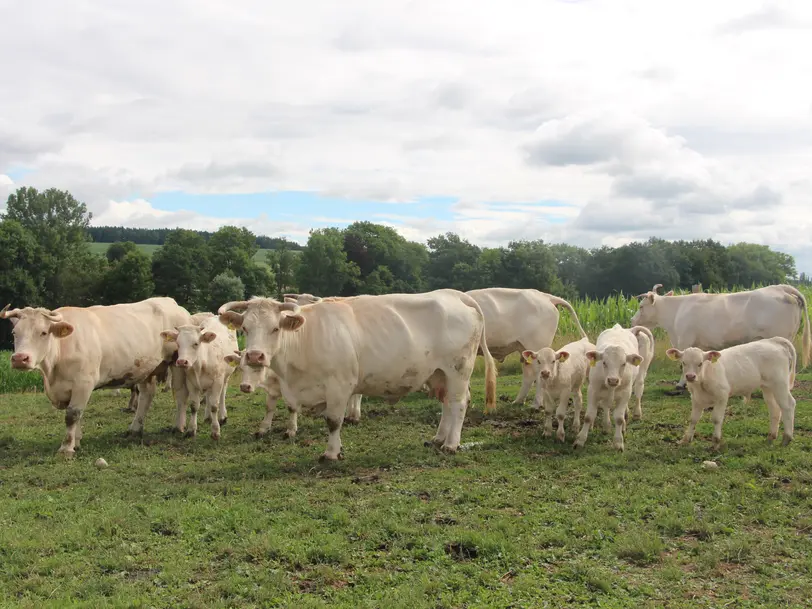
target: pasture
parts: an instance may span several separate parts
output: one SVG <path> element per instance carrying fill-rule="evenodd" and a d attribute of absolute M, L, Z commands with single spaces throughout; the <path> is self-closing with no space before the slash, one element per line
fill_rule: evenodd
<path fill-rule="evenodd" d="M 4 606 L 27 607 L 469 607 L 802 607 L 812 595 L 812 374 L 799 374 L 794 393 L 798 401 L 794 443 L 767 445 L 768 413 L 759 393 L 746 407 L 738 398 L 730 401 L 724 429 L 725 445 L 718 454 L 710 451 L 710 413 L 705 413 L 692 446 L 677 446 L 690 414 L 689 397 L 667 397 L 663 391 L 678 378 L 678 366 L 662 355 L 667 345 L 658 334 L 657 357 L 648 376 L 642 421 L 629 421 L 625 453 L 618 454 L 599 424 L 581 452 L 574 452 L 569 426 L 565 445 L 542 437 L 540 413 L 510 403 L 522 383 L 515 355 L 500 367 L 497 412 L 484 416 L 481 357 L 472 383 L 473 399 L 462 434 L 464 449 L 452 457 L 422 444 L 433 435 L 439 418 L 440 404 L 415 393 L 395 406 L 364 397 L 361 423 L 341 430 L 346 459 L 329 465 L 317 462 L 326 442 L 325 422 L 300 415 L 297 439 L 282 438 L 287 412 L 279 402 L 273 432 L 260 441 L 252 437 L 264 413 L 264 394 L 239 394 L 237 373 L 228 392 L 229 417 L 219 444 L 210 439 L 205 423 L 198 438 L 182 439 L 165 430 L 173 421 L 171 394 L 158 393 L 141 441 L 123 437 L 132 415 L 124 412 L 129 393 L 95 392 L 83 419 L 84 439 L 73 463 L 55 457 L 64 430 L 62 414 L 51 408 L 42 392 L 0 394 L 0 561 L 0 592 Z M 6 352 L 0 372 L 4 384 L 9 372 Z M 707 458 L 720 464 L 715 471 L 700 467 Z M 93 466 L 99 456 L 110 464 L 105 470 Z"/>

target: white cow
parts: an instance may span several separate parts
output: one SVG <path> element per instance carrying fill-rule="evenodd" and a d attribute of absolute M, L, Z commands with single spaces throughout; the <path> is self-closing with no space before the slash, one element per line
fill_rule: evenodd
<path fill-rule="evenodd" d="M 262 389 L 266 394 L 266 414 L 254 436 L 258 438 L 263 437 L 270 431 L 278 399 L 282 396 L 281 384 L 278 377 L 270 367 L 259 367 L 241 366 L 242 374 L 240 390 L 245 393 L 251 393 L 257 388 Z M 344 419 L 345 423 L 359 423 L 361 414 L 361 394 L 354 394 L 350 400 Z M 295 403 L 286 399 L 289 416 L 285 437 L 294 438 L 298 430 L 298 415 L 300 408 Z M 226 362 L 233 367 L 240 365 L 243 357 L 243 353 L 236 351 L 225 357 Z"/>
<path fill-rule="evenodd" d="M 486 343 L 484 315 L 474 300 L 458 290 L 445 289 L 419 294 L 366 295 L 302 306 L 263 298 L 227 303 L 219 309 L 221 321 L 242 328 L 246 337 L 245 366 L 269 367 L 279 376 L 283 396 L 291 398 L 291 402 L 323 414 L 329 430 L 328 446 L 321 459 L 341 459 L 340 431 L 347 406 L 353 394 L 398 398 L 418 389 L 427 380 L 432 388 L 440 388 L 443 412 L 433 443 L 448 452 L 457 452 L 468 400 L 468 383 L 474 368 L 478 346 L 483 350 L 486 364 L 486 402 L 492 408 L 495 402 L 496 369 Z"/>
<path fill-rule="evenodd" d="M 609 411 L 612 410 L 614 421 L 614 448 L 624 451 L 623 434 L 626 428 L 627 412 L 628 403 L 633 390 L 641 397 L 644 387 L 638 375 L 638 368 L 646 363 L 645 355 L 640 354 L 639 334 L 644 333 L 649 337 L 653 352 L 654 341 L 649 330 L 641 326 L 625 329 L 616 323 L 612 328 L 605 330 L 598 336 L 595 349 L 586 352 L 586 356 L 590 363 L 589 379 L 587 393 L 587 408 L 583 424 L 574 444 L 574 448 L 582 448 L 586 442 L 590 429 L 596 418 L 599 405 L 603 406 L 605 416 L 604 425 L 607 432 L 611 429 Z"/>
<path fill-rule="evenodd" d="M 53 310 L 29 307 L 10 310 L 8 304 L 0 313 L 0 318 L 10 319 L 13 325 L 15 351 L 11 358 L 12 368 L 19 370 L 39 370 L 42 375 L 46 395 L 56 408 L 65 410 L 66 435 L 58 451 L 67 458 L 73 457 L 82 437 L 81 418 L 92 392 L 98 388 L 138 387 L 138 408 L 129 429 L 130 433 L 142 434 L 146 416 L 156 392 L 156 377 L 162 376 L 170 363 L 171 351 L 167 351 L 158 333 L 164 328 L 188 323 L 189 312 L 168 297 L 156 297 L 137 302 L 104 306 L 98 305 L 84 308 L 64 307 Z"/>
<path fill-rule="evenodd" d="M 192 417 L 186 436 L 195 436 L 197 432 L 197 415 L 201 399 L 204 398 L 211 423 L 211 437 L 218 441 L 220 437 L 220 420 L 225 421 L 227 417 L 225 398 L 228 382 L 234 370 L 225 360 L 226 355 L 233 352 L 238 346 L 236 332 L 223 325 L 217 316 L 212 316 L 202 318 L 198 317 L 199 323 L 179 325 L 172 329 L 162 330 L 160 334 L 164 341 L 177 345 L 176 369 L 183 372 L 186 393 L 191 404 Z M 176 428 L 180 431 L 184 431 L 186 424 L 186 407 L 185 399 L 182 406 L 178 405 Z"/>
<path fill-rule="evenodd" d="M 722 426 L 729 397 L 736 396 L 748 397 L 760 387 L 768 407 L 770 422 L 768 439 L 771 443 L 777 436 L 782 416 L 784 423 L 783 445 L 789 444 L 793 438 L 796 401 L 790 392 L 794 385 L 797 354 L 793 343 L 782 336 L 759 340 L 721 350 L 704 351 L 694 346 L 683 351 L 673 348 L 667 350 L 668 358 L 681 361 L 692 403 L 691 420 L 680 443 L 687 444 L 693 440 L 696 426 L 706 408 L 712 407 L 713 433 L 713 447 L 718 450 L 722 442 Z"/>
<path fill-rule="evenodd" d="M 559 317 L 558 306 L 564 307 L 569 311 L 583 338 L 586 335 L 574 310 L 570 303 L 563 299 L 534 289 L 520 289 L 496 287 L 472 290 L 465 293 L 475 300 L 481 308 L 486 320 L 487 343 L 493 357 L 501 362 L 512 353 L 526 350 L 537 351 L 551 345 L 558 327 Z M 524 363 L 522 367 L 523 377 L 522 386 L 513 404 L 523 403 L 536 378 L 532 367 Z"/>
<path fill-rule="evenodd" d="M 639 295 L 640 303 L 639 309 L 631 321 L 632 325 L 641 325 L 649 328 L 662 327 L 668 334 L 672 347 L 682 350 L 692 347 L 708 350 L 716 350 L 765 338 L 780 336 L 792 340 L 798 332 L 803 319 L 804 325 L 802 339 L 802 366 L 807 367 L 812 350 L 812 336 L 806 299 L 800 291 L 793 286 L 780 284 L 742 292 L 718 294 L 700 293 L 675 296 L 672 291 L 665 295 L 658 295 L 657 290 L 663 286 L 657 284 L 649 292 Z M 680 390 L 684 389 L 686 380 L 683 374 L 676 387 Z"/>
<path fill-rule="evenodd" d="M 582 386 L 588 375 L 589 361 L 586 357 L 586 352 L 595 349 L 595 345 L 590 342 L 587 336 L 578 341 L 570 342 L 557 351 L 547 347 L 535 352 L 527 350 L 522 353 L 525 362 L 529 361 L 536 374 L 536 383 L 537 389 L 535 403 L 537 408 L 545 407 L 545 421 L 544 438 L 552 435 L 552 417 L 554 410 L 558 423 L 556 438 L 563 443 L 565 439 L 564 421 L 566 414 L 569 397 L 573 397 L 574 408 L 573 421 L 573 431 L 577 434 L 580 428 L 580 415 L 583 403 L 582 394 Z"/>

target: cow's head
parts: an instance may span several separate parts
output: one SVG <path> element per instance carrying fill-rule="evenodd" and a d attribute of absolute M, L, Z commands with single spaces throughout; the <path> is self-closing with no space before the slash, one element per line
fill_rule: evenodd
<path fill-rule="evenodd" d="M 281 303 L 271 298 L 252 298 L 251 300 L 230 302 L 221 306 L 218 313 L 221 322 L 230 327 L 241 329 L 246 337 L 244 359 L 244 365 L 251 366 L 269 367 L 271 360 L 279 351 L 281 347 L 282 334 L 296 331 L 304 325 L 305 317 L 301 314 L 299 305 L 289 302 Z"/>
<path fill-rule="evenodd" d="M 311 304 L 319 302 L 323 300 L 322 298 L 308 293 L 298 294 L 287 293 L 283 295 L 283 299 L 285 303 L 294 303 L 302 306 L 307 304 Z"/>
<path fill-rule="evenodd" d="M 540 350 L 535 352 L 527 350 L 522 352 L 522 357 L 536 368 L 537 375 L 543 382 L 557 378 L 558 372 L 558 363 L 564 363 L 569 357 L 569 352 L 562 350 L 557 352 L 548 346 Z"/>
<path fill-rule="evenodd" d="M 635 353 L 629 354 L 621 347 L 617 345 L 610 345 L 601 351 L 593 350 L 586 352 L 587 359 L 592 367 L 596 367 L 601 366 L 605 387 L 612 388 L 619 386 L 627 370 L 627 365 L 639 366 L 643 359 L 639 354 Z"/>
<path fill-rule="evenodd" d="M 14 345 L 15 349 L 11 359 L 12 368 L 23 370 L 30 370 L 38 368 L 56 342 L 69 336 L 74 332 L 74 326 L 67 322 L 63 321 L 61 314 L 52 312 L 48 309 L 27 307 L 22 309 L 15 309 L 9 310 L 9 304 L 0 313 L 0 318 L 9 319 L 13 325 Z"/>
<path fill-rule="evenodd" d="M 703 366 L 715 364 L 722 355 L 719 351 L 704 351 L 695 347 L 691 347 L 683 351 L 673 348 L 667 349 L 666 354 L 670 359 L 681 362 L 686 381 L 692 383 L 697 381 L 702 374 Z"/>
<path fill-rule="evenodd" d="M 651 330 L 658 326 L 658 319 L 656 306 L 658 300 L 664 296 L 673 296 L 673 290 L 663 295 L 658 294 L 658 290 L 662 288 L 662 284 L 655 284 L 651 291 L 635 296 L 639 301 L 639 306 L 638 310 L 631 319 L 631 326 L 644 326 Z"/>
<path fill-rule="evenodd" d="M 177 344 L 178 357 L 174 365 L 180 368 L 191 368 L 197 362 L 201 346 L 212 342 L 217 337 L 216 333 L 205 329 L 200 326 L 191 324 L 182 325 L 170 330 L 165 330 L 160 333 L 165 342 Z"/>

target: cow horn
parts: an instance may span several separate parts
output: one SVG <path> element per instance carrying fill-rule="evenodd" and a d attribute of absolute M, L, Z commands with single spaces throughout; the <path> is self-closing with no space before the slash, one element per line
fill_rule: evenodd
<path fill-rule="evenodd" d="M 63 316 L 59 313 L 54 313 L 50 311 L 45 311 L 47 312 L 43 312 L 44 317 L 50 321 L 55 322 L 59 322 L 63 321 Z"/>
<path fill-rule="evenodd" d="M 248 308 L 250 301 L 241 300 L 243 301 L 234 301 L 228 302 L 222 305 L 218 310 L 218 315 L 221 315 L 226 312 L 231 311 L 239 312 L 244 311 Z"/>
<path fill-rule="evenodd" d="M 283 298 L 286 299 L 290 298 L 295 300 L 296 299 L 297 299 L 299 295 L 294 293 L 285 293 L 287 294 L 283 294 Z"/>
<path fill-rule="evenodd" d="M 658 290 L 659 289 L 663 287 L 663 284 L 655 284 L 652 289 L 651 291 L 657 294 Z"/>
<path fill-rule="evenodd" d="M 299 305 L 293 302 L 285 302 L 280 305 L 280 311 L 289 311 L 298 312 L 299 308 Z"/>
<path fill-rule="evenodd" d="M 4 319 L 15 316 L 15 311 L 17 310 L 9 311 L 10 306 L 9 302 L 0 312 L 0 318 Z"/>

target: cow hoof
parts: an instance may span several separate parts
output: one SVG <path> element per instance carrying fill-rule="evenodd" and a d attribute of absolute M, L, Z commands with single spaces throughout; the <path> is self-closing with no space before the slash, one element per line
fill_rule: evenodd
<path fill-rule="evenodd" d="M 260 439 L 264 438 L 267 434 L 267 431 L 255 431 L 253 435 L 255 439 Z"/>
<path fill-rule="evenodd" d="M 226 425 L 228 418 L 226 417 L 220 420 L 219 419 L 219 424 L 221 427 Z"/>
<path fill-rule="evenodd" d="M 187 430 L 183 435 L 183 437 L 188 438 L 192 438 L 196 436 L 196 430 Z"/>
<path fill-rule="evenodd" d="M 212 432 L 211 434 L 211 438 L 216 441 L 219 441 L 220 439 L 221 434 L 218 432 Z"/>
<path fill-rule="evenodd" d="M 560 443 L 564 443 L 565 441 L 565 435 L 564 433 L 560 433 L 556 435 L 556 438 Z"/>
<path fill-rule="evenodd" d="M 634 421 L 639 421 L 643 420 L 643 418 L 642 414 L 633 414 L 632 419 Z"/>
<path fill-rule="evenodd" d="M 330 456 L 329 454 L 325 452 L 319 458 L 319 462 L 323 463 L 328 462 L 334 462 L 339 460 L 343 460 L 344 458 L 343 452 L 339 452 L 337 456 L 335 457 Z"/>
<path fill-rule="evenodd" d="M 291 440 L 295 438 L 297 432 L 295 431 L 285 430 L 282 435 L 286 438 Z"/>
<path fill-rule="evenodd" d="M 772 444 L 774 442 L 773 441 L 777 439 L 777 434 L 773 434 L 771 433 L 767 435 L 767 440 L 768 444 Z"/>
<path fill-rule="evenodd" d="M 144 431 L 143 429 L 136 430 L 130 429 L 129 429 L 127 433 L 128 436 L 135 438 L 139 438 L 143 437 Z"/>
<path fill-rule="evenodd" d="M 573 444 L 573 449 L 578 450 L 583 449 L 584 444 L 581 442 L 576 440 Z"/>
<path fill-rule="evenodd" d="M 619 452 L 624 452 L 625 448 L 623 443 L 614 443 L 614 447 L 615 449 L 621 451 Z"/>
<path fill-rule="evenodd" d="M 72 460 L 75 455 L 75 450 L 69 450 L 60 448 L 57 453 L 57 456 L 65 460 Z"/>
<path fill-rule="evenodd" d="M 786 446 L 792 442 L 793 438 L 793 437 L 786 434 L 784 434 L 782 440 L 782 446 Z"/>
<path fill-rule="evenodd" d="M 458 447 L 452 447 L 448 445 L 444 445 L 441 447 L 441 451 L 447 454 L 452 455 L 456 454 L 458 449 L 456 448 Z"/>
<path fill-rule="evenodd" d="M 346 424 L 355 425 L 359 423 L 359 419 L 351 418 L 345 418 L 344 420 L 344 424 Z"/>

